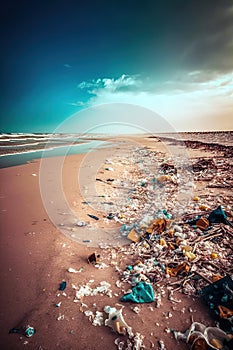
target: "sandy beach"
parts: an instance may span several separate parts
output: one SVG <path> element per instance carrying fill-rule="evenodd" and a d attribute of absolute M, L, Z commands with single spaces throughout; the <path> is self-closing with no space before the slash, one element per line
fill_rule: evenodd
<path fill-rule="evenodd" d="M 180 151 L 178 146 L 169 141 L 168 145 L 153 138 L 131 137 L 129 143 L 121 142 L 119 148 L 105 149 L 93 154 L 68 155 L 62 162 L 61 174 L 57 172 L 60 157 L 43 161 L 37 160 L 27 164 L 0 169 L 1 191 L 0 195 L 1 235 L 1 263 L 0 267 L 1 281 L 1 303 L 0 328 L 2 349 L 33 349 L 37 350 L 70 349 L 118 349 L 114 342 L 118 337 L 125 342 L 129 337 L 113 332 L 109 327 L 92 325 L 93 317 L 84 311 L 101 312 L 106 305 L 119 309 L 123 306 L 123 316 L 129 326 L 144 337 L 143 342 L 146 349 L 160 349 L 158 341 L 162 340 L 167 349 L 188 349 L 187 343 L 174 339 L 171 329 L 183 332 L 195 321 L 211 326 L 217 325 L 203 299 L 191 292 L 184 294 L 181 289 L 176 291 L 173 297 L 180 302 L 169 301 L 167 284 L 177 280 L 165 277 L 159 282 L 152 283 L 154 290 L 165 290 L 159 308 L 156 302 L 139 304 L 121 302 L 120 297 L 131 287 L 127 281 L 122 281 L 122 274 L 129 265 L 133 266 L 140 257 L 134 249 L 134 244 L 120 230 L 121 226 L 130 224 L 144 213 L 147 195 L 144 189 L 149 187 L 141 182 L 155 168 L 155 161 L 146 173 L 140 163 L 131 163 L 131 159 L 141 152 L 139 160 L 148 157 L 157 157 L 157 167 L 164 163 L 173 164 Z M 222 149 L 197 146 L 193 148 L 189 145 L 185 149 L 185 156 L 188 163 L 194 165 L 201 159 L 214 160 L 218 167 L 192 174 L 193 187 L 188 199 L 189 203 L 180 215 L 174 218 L 173 224 L 179 225 L 187 213 L 192 220 L 198 214 L 205 215 L 205 210 L 200 209 L 201 204 L 211 211 L 221 204 L 227 213 L 229 221 L 233 222 L 232 198 L 232 156 Z M 229 244 L 233 233 L 232 228 L 221 224 L 216 225 L 217 229 L 222 230 L 217 242 L 223 251 L 216 251 L 217 257 L 213 273 L 232 275 L 233 252 Z M 137 198 L 137 209 L 128 206 L 128 211 L 120 212 L 120 200 L 125 192 L 123 184 L 132 176 L 131 185 L 140 182 L 142 190 L 138 187 L 137 197 L 140 192 L 143 199 Z M 76 292 L 83 286 L 89 283 L 94 288 L 104 281 L 110 284 L 109 291 L 77 299 Z M 165 186 L 175 189 L 178 185 L 176 174 L 169 175 L 172 180 L 160 188 L 167 201 L 162 209 L 172 212 L 174 205 L 169 201 L 182 193 L 166 192 Z M 36 332 L 32 337 L 28 338 L 21 334 L 8 334 L 10 329 L 28 324 L 34 327 Z M 87 257 L 94 252 L 100 255 L 100 265 L 88 264 Z M 59 291 L 59 286 L 62 281 L 66 281 L 67 285 L 64 291 Z M 66 200 L 56 190 L 61 179 L 62 183 L 60 190 Z M 109 212 L 114 214 L 118 220 L 108 219 Z M 224 266 L 225 256 L 224 249 L 227 249 L 228 263 Z M 92 219 L 88 214 L 96 216 L 99 220 Z M 130 153 L 134 148 L 134 156 Z M 166 242 L 168 236 L 163 236 Z M 86 223 L 82 228 L 81 222 Z"/>

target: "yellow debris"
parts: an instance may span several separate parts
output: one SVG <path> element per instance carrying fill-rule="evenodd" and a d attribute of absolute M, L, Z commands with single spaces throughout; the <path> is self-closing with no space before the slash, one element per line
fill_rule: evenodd
<path fill-rule="evenodd" d="M 187 258 L 191 261 L 195 259 L 196 257 L 196 255 L 194 253 L 187 251 L 183 254 L 187 257 L 189 257 Z"/>
<path fill-rule="evenodd" d="M 160 241 L 159 245 L 160 244 L 162 246 L 167 247 L 167 243 L 166 243 L 165 239 L 161 238 Z"/>

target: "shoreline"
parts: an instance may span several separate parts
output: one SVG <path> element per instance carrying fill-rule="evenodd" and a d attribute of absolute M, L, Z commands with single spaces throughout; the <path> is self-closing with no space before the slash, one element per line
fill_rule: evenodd
<path fill-rule="evenodd" d="M 132 264 L 132 251 L 126 249 L 131 245 L 118 244 L 109 248 L 101 249 L 98 245 L 88 246 L 88 242 L 83 244 L 67 237 L 51 222 L 42 202 L 39 183 L 40 161 L 36 159 L 33 163 L 0 169 L 1 185 L 1 275 L 2 279 L 1 298 L 1 317 L 2 343 L 5 349 L 21 349 L 25 348 L 42 350 L 65 349 L 115 349 L 114 340 L 119 336 L 106 327 L 94 326 L 81 310 L 100 310 L 106 305 L 114 306 L 118 304 L 124 304 L 123 313 L 126 322 L 145 337 L 146 348 L 150 348 L 152 341 L 157 347 L 157 341 L 163 339 L 168 349 L 172 348 L 187 349 L 186 343 L 176 341 L 171 333 L 165 333 L 164 328 L 171 328 L 181 331 L 187 330 L 191 323 L 191 315 L 195 321 L 203 322 L 207 325 L 215 325 L 206 306 L 198 298 L 177 292 L 176 297 L 182 299 L 180 303 L 173 303 L 164 297 L 160 308 L 156 308 L 154 304 L 139 304 L 140 313 L 136 314 L 133 310 L 134 304 L 120 303 L 121 290 L 115 285 L 119 277 L 116 267 L 124 270 L 126 266 Z M 88 221 L 94 232 L 105 228 L 107 233 L 112 226 L 119 228 L 122 223 L 106 222 L 104 217 L 97 221 L 87 217 L 87 213 L 100 215 L 95 206 L 90 213 L 90 207 L 81 203 L 87 199 L 82 197 L 77 179 L 77 172 L 81 164 L 85 169 L 83 177 L 87 182 L 95 176 L 90 174 L 93 158 L 85 159 L 86 154 L 66 156 L 62 171 L 63 187 L 69 206 L 77 212 L 81 221 Z M 75 291 L 71 284 L 78 286 L 88 283 L 92 278 L 97 286 L 102 280 L 111 283 L 112 298 L 106 295 L 98 295 L 83 298 L 83 303 L 88 305 L 88 309 L 80 303 L 74 303 Z M 104 164 L 102 168 L 98 164 L 98 158 L 97 162 L 98 178 L 106 182 L 95 181 L 95 191 L 99 194 L 113 185 L 106 184 L 107 178 L 117 177 L 127 165 Z M 137 144 L 154 152 L 162 159 L 162 154 L 166 151 L 159 143 L 152 140 L 135 138 L 132 142 L 133 146 Z M 36 328 L 36 334 L 29 339 L 16 334 L 8 334 L 9 329 L 26 322 Z M 212 209 L 222 200 L 231 196 L 231 188 L 212 188 L 209 203 L 213 202 Z M 216 151 L 187 148 L 191 160 L 216 157 Z M 195 179 L 196 188 L 193 195 L 201 198 L 200 204 L 206 200 L 206 182 Z M 95 251 L 101 254 L 101 260 L 109 267 L 99 268 L 87 263 L 87 257 Z M 56 166 L 52 174 L 52 167 L 47 169 L 46 178 L 51 182 L 56 174 Z M 59 285 L 64 280 L 68 281 L 64 296 L 58 291 Z M 135 163 L 132 169 L 132 182 L 135 170 L 141 176 Z M 56 197 L 56 192 L 47 193 L 51 200 Z M 70 267 L 81 272 L 73 273 L 67 272 Z M 101 165 L 107 153 L 103 153 L 99 162 Z M 105 171 L 103 168 L 114 167 L 114 171 Z M 61 223 L 66 216 L 58 213 Z M 71 235 L 76 232 L 71 230 L 77 227 L 72 224 L 70 228 Z M 224 205 L 231 205 L 229 198 Z M 165 317 L 170 310 L 172 317 Z M 196 213 L 193 206 L 189 211 Z M 55 307 L 61 301 L 61 307 Z M 57 209 L 62 212 L 62 205 Z M 103 243 L 108 243 L 105 238 Z M 49 161 L 54 162 L 53 157 Z M 182 309 L 182 317 L 179 316 Z"/>

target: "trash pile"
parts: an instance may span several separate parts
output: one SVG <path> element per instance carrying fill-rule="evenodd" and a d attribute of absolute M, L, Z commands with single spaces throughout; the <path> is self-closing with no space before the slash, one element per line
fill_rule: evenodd
<path fill-rule="evenodd" d="M 189 329 L 184 333 L 174 331 L 174 335 L 177 340 L 181 340 L 185 342 L 190 345 L 192 350 L 196 350 L 219 349 L 228 350 L 232 349 L 233 339 L 233 334 L 227 333 L 216 327 L 207 327 L 203 324 L 197 322 L 193 322 Z"/>
<path fill-rule="evenodd" d="M 129 245 L 114 247 L 101 243 L 99 248 L 103 250 L 103 256 L 96 251 L 87 257 L 87 263 L 98 269 L 113 267 L 118 274 L 116 285 L 119 293 L 113 293 L 113 286 L 104 280 L 95 285 L 94 278 L 85 283 L 72 283 L 71 286 L 75 294 L 73 302 L 81 306 L 79 310 L 87 317 L 93 326 L 107 326 L 118 335 L 114 342 L 119 350 L 136 350 L 145 349 L 144 336 L 135 330 L 125 321 L 122 310 L 129 305 L 136 315 L 140 312 L 140 304 L 148 303 L 159 309 L 162 305 L 162 299 L 166 298 L 174 305 L 181 303 L 182 293 L 197 298 L 203 298 L 222 329 L 215 327 L 208 327 L 195 321 L 185 333 L 173 331 L 175 338 L 186 342 L 194 350 L 217 349 L 231 350 L 232 346 L 233 322 L 233 263 L 232 240 L 233 236 L 232 223 L 233 213 L 231 205 L 232 198 L 226 194 L 216 196 L 212 190 L 197 196 L 193 196 L 194 185 L 193 181 L 209 181 L 208 187 L 215 187 L 216 181 L 227 188 L 232 184 L 231 176 L 228 172 L 231 167 L 219 159 L 200 159 L 191 165 L 179 155 L 172 158 L 161 152 L 151 151 L 145 147 L 138 147 L 131 152 L 129 157 L 117 156 L 113 159 L 107 159 L 103 168 L 96 179 L 99 195 L 102 199 L 99 206 L 104 213 L 104 223 L 115 222 L 120 225 L 120 232 L 123 237 L 128 239 Z M 125 305 L 109 303 L 102 308 L 97 308 L 96 303 L 93 311 L 83 300 L 92 296 L 98 296 L 111 298 L 116 297 Z M 66 270 L 75 276 L 84 270 L 71 267 Z M 158 340 L 159 349 L 166 350 L 164 340 Z M 66 281 L 62 281 L 58 290 L 63 292 L 66 287 Z M 120 179 L 113 176 L 117 168 L 121 168 Z M 87 215 L 96 222 L 100 219 L 91 213 Z M 126 256 L 130 261 L 125 267 L 122 256 Z M 87 224 L 80 220 L 76 225 L 81 227 Z M 57 320 L 64 320 L 64 315 L 59 314 Z M 93 197 L 82 203 L 89 204 Z M 166 317 L 172 317 L 169 310 Z M 61 301 L 55 305 L 60 308 Z M 106 260 L 102 261 L 104 255 Z"/>
<path fill-rule="evenodd" d="M 103 211 L 106 223 L 112 220 L 123 225 L 122 230 L 122 235 L 127 235 L 131 228 L 137 226 L 138 229 L 141 225 L 146 226 L 155 216 L 160 208 L 166 203 L 166 210 L 169 212 L 183 212 L 185 203 L 189 195 L 193 190 L 192 174 L 190 171 L 190 166 L 189 161 L 178 155 L 173 157 L 165 156 L 163 152 L 158 152 L 152 151 L 144 147 L 138 147 L 131 150 L 130 155 L 126 157 L 122 155 L 117 156 L 111 160 L 107 159 L 107 163 L 114 164 L 114 168 L 119 170 L 120 174 L 120 178 L 116 178 L 106 179 L 105 168 L 101 170 L 96 179 L 99 187 L 99 195 L 103 195 L 104 201 L 99 203 L 99 209 Z"/>
<path fill-rule="evenodd" d="M 232 247 L 231 243 L 233 235 L 231 198 L 226 195 L 217 197 L 213 195 L 213 190 L 199 197 L 195 196 L 184 210 L 182 201 L 176 201 L 179 193 L 193 190 L 189 165 L 180 163 L 178 168 L 175 159 L 171 159 L 162 153 L 149 151 L 144 148 L 136 150 L 138 162 L 137 170 L 131 168 L 132 178 L 129 171 L 122 172 L 125 177 L 110 183 L 118 190 L 122 200 L 117 203 L 116 211 L 111 211 L 111 218 L 122 224 L 121 229 L 122 235 L 127 237 L 131 242 L 130 246 L 118 248 L 118 254 L 125 254 L 133 257 L 131 264 L 124 269 L 117 268 L 121 279 L 117 283 L 121 288 L 125 283 L 129 284 L 130 289 L 121 296 L 121 302 L 142 303 L 150 303 L 155 302 L 156 307 L 160 308 L 162 298 L 167 297 L 171 302 L 176 304 L 182 301 L 174 295 L 177 291 L 191 296 L 202 297 L 204 288 L 233 274 L 232 264 L 233 260 Z M 212 159 L 201 159 L 193 164 L 194 179 L 203 181 L 208 180 L 213 182 L 220 178 L 224 184 L 227 168 L 229 171 L 229 166 L 224 167 L 220 160 L 216 161 Z M 218 313 L 233 315 L 233 306 L 228 310 L 224 303 Z M 127 168 L 132 159 L 121 159 L 121 164 Z M 181 168 L 185 173 L 186 183 L 179 173 Z M 191 348 L 198 349 L 199 340 Z M 233 333 L 231 317 L 229 331 Z M 112 201 L 116 199 L 109 195 L 108 200 Z M 149 163 L 154 165 L 152 172 Z M 222 200 L 223 206 L 218 204 Z M 233 287 L 230 291 L 233 295 Z M 155 162 L 157 167 L 155 172 Z"/>

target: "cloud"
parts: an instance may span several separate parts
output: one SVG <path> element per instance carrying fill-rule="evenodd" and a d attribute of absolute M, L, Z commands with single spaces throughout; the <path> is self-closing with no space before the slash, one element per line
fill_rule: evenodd
<path fill-rule="evenodd" d="M 85 106 L 85 102 L 81 101 L 77 101 L 75 102 L 68 102 L 67 104 L 71 106 L 78 107 L 84 107 Z"/>
<path fill-rule="evenodd" d="M 123 74 L 118 78 L 99 78 L 95 80 L 88 82 L 82 81 L 78 86 L 80 89 L 88 91 L 89 94 L 93 94 L 96 95 L 100 89 L 104 89 L 110 92 L 114 93 L 122 91 L 135 91 L 139 89 L 141 85 L 141 82 L 138 75 L 127 75 Z"/>
<path fill-rule="evenodd" d="M 71 65 L 66 63 L 65 65 L 64 63 L 64 67 L 67 68 L 72 68 L 72 66 Z"/>
<path fill-rule="evenodd" d="M 189 72 L 180 72 L 176 79 L 159 83 L 148 78 L 143 78 L 139 75 L 135 76 L 123 75 L 118 78 L 102 78 L 79 84 L 79 88 L 86 91 L 89 98 L 87 103 L 82 106 L 91 107 L 101 104 L 112 103 L 128 103 L 142 106 L 150 109 L 165 117 L 176 129 L 181 130 L 205 130 L 209 127 L 210 130 L 226 130 L 230 128 L 233 113 L 233 72 L 224 74 L 208 71 L 191 71 Z M 213 125 L 209 124 L 212 117 L 213 119 Z"/>

